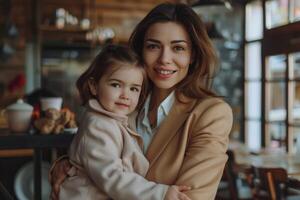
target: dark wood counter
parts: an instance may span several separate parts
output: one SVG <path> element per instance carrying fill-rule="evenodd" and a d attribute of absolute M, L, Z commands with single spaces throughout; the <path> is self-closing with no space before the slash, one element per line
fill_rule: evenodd
<path fill-rule="evenodd" d="M 72 140 L 75 134 L 64 133 L 56 135 L 44 135 L 24 133 L 18 134 L 11 133 L 7 130 L 0 129 L 0 149 L 33 149 L 34 151 L 33 158 L 34 156 L 34 200 L 41 200 L 41 174 L 42 152 L 43 149 L 64 148 L 68 148 L 68 147 Z"/>
<path fill-rule="evenodd" d="M 72 134 L 66 134 L 50 135 L 28 134 L 7 134 L 9 133 L 1 134 L 0 132 L 0 149 L 11 149 L 38 148 L 61 148 L 68 147 L 74 135 Z"/>

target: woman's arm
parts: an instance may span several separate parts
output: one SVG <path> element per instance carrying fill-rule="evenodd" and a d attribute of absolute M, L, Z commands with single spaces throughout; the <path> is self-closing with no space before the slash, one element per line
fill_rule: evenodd
<path fill-rule="evenodd" d="M 179 175 L 175 184 L 192 186 L 192 190 L 185 192 L 192 200 L 214 200 L 218 185 L 222 175 L 224 166 L 227 160 L 226 150 L 227 150 L 229 139 L 229 135 L 232 125 L 233 117 L 231 108 L 225 103 L 221 101 L 217 101 L 217 102 L 210 104 L 205 111 L 197 115 L 197 110 L 195 110 L 195 119 L 191 125 L 191 129 L 189 141 L 185 156 Z"/>

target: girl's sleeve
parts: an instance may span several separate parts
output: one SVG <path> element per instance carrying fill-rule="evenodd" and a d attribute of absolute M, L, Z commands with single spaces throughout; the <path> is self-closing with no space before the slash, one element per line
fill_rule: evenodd
<path fill-rule="evenodd" d="M 101 125 L 96 122 L 98 121 L 91 122 L 91 125 L 85 130 L 86 132 L 80 142 L 80 146 L 82 154 L 81 156 L 83 164 L 89 176 L 97 187 L 106 192 L 109 197 L 113 199 L 124 200 L 141 200 L 139 199 L 148 200 L 160 200 L 164 199 L 165 194 L 169 186 L 149 181 L 137 173 L 123 171 L 122 161 L 120 157 L 123 148 L 122 135 L 119 128 L 116 124 L 103 120 L 103 124 L 101 120 Z"/>
<path fill-rule="evenodd" d="M 226 150 L 227 150 L 229 139 L 229 135 L 232 125 L 233 117 L 231 108 L 224 102 L 217 101 L 206 107 L 205 111 L 195 115 L 195 119 L 191 126 L 190 137 L 184 160 L 177 180 L 175 184 L 182 185 L 187 185 L 192 187 L 192 190 L 185 192 L 192 200 L 213 200 L 215 197 L 219 182 L 222 176 L 224 166 L 227 160 Z"/>

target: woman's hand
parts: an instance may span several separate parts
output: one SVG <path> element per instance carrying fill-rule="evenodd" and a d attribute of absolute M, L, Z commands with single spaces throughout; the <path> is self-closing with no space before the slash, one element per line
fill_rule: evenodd
<path fill-rule="evenodd" d="M 168 189 L 166 194 L 164 200 L 191 200 L 187 195 L 182 192 L 187 191 L 191 189 L 190 187 L 186 186 L 180 186 L 172 185 L 174 186 L 170 186 L 169 189 Z"/>
<path fill-rule="evenodd" d="M 72 165 L 71 164 L 68 159 L 64 158 L 64 159 L 57 161 L 57 162 L 52 170 L 51 174 L 50 175 L 50 183 L 52 187 L 51 195 L 51 199 L 54 200 L 58 200 L 59 194 L 60 186 L 65 179 L 66 179 L 68 170 L 70 169 Z"/>

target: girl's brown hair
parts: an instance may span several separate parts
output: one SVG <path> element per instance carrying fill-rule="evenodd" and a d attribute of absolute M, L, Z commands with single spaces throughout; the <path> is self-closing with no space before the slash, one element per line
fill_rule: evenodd
<path fill-rule="evenodd" d="M 176 87 L 176 92 L 192 98 L 200 98 L 206 96 L 216 96 L 211 90 L 212 80 L 215 73 L 217 63 L 217 59 L 215 51 L 207 33 L 205 25 L 201 19 L 188 5 L 179 3 L 177 4 L 167 3 L 163 3 L 152 9 L 148 14 L 135 28 L 129 40 L 130 47 L 142 58 L 143 52 L 144 38 L 147 31 L 151 25 L 160 22 L 174 22 L 183 25 L 188 33 L 192 43 L 192 54 L 193 62 L 190 64 L 188 74 Z"/>
<path fill-rule="evenodd" d="M 77 88 L 80 96 L 82 105 L 85 105 L 89 99 L 96 97 L 91 93 L 88 82 L 92 80 L 98 83 L 101 78 L 102 78 L 104 74 L 108 73 L 108 69 L 114 67 L 120 67 L 126 64 L 130 66 L 138 68 L 142 71 L 143 77 L 143 83 L 139 100 L 138 109 L 143 103 L 146 98 L 148 85 L 147 75 L 143 67 L 140 63 L 136 54 L 128 47 L 120 45 L 108 44 L 110 45 L 105 46 L 95 58 L 92 62 L 88 69 L 79 77 L 76 83 Z"/>

